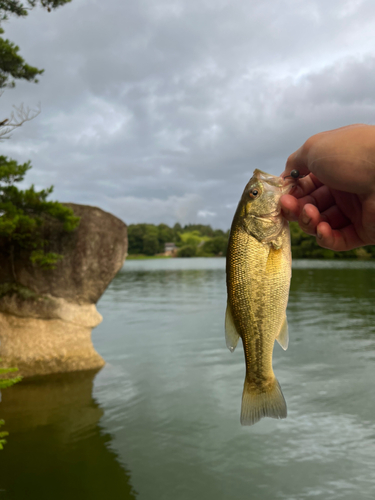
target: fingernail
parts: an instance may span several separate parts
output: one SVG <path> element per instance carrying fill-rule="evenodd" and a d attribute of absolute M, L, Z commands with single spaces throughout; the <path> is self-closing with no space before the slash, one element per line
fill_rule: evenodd
<path fill-rule="evenodd" d="M 311 219 L 303 210 L 302 217 L 302 223 L 306 225 L 308 225 L 310 223 Z"/>
<path fill-rule="evenodd" d="M 317 237 L 318 239 L 322 239 L 322 235 L 318 230 L 317 232 Z"/>

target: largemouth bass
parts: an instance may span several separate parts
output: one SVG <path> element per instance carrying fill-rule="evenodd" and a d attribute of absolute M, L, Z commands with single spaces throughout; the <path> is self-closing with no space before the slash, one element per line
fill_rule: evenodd
<path fill-rule="evenodd" d="M 267 174 L 257 169 L 245 188 L 234 216 L 229 239 L 226 265 L 228 298 L 225 322 L 226 341 L 228 349 L 233 353 L 240 336 L 243 343 L 246 366 L 246 373 L 242 398 L 241 425 L 252 425 L 264 417 L 286 418 L 287 414 L 286 402 L 272 367 L 272 356 L 275 338 L 285 351 L 288 346 L 288 328 L 286 314 L 291 275 L 291 251 L 289 225 L 282 215 L 279 202 L 281 195 L 288 193 L 295 183 L 295 179 L 285 179 Z"/>

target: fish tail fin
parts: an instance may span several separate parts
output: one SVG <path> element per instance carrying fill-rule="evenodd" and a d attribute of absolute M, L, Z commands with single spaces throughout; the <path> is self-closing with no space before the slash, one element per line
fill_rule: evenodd
<path fill-rule="evenodd" d="M 274 382 L 270 389 L 264 392 L 254 391 L 246 378 L 245 379 L 242 399 L 241 416 L 241 425 L 252 425 L 259 421 L 262 417 L 269 417 L 279 419 L 287 418 L 287 407 L 280 385 L 276 378 L 274 378 Z"/>

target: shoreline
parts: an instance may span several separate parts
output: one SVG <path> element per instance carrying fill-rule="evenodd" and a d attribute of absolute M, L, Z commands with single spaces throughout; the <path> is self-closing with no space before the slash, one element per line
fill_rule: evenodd
<path fill-rule="evenodd" d="M 293 257 L 293 260 L 323 260 L 332 261 L 330 260 L 341 261 L 349 260 L 356 261 L 371 261 L 375 259 L 368 257 L 354 257 L 352 256 L 348 257 L 342 256 L 344 257 L 314 257 L 308 256 L 310 257 Z M 145 260 L 168 259 L 174 259 L 179 257 L 160 255 L 148 256 L 146 255 L 139 254 L 135 255 L 128 255 L 125 260 Z M 217 259 L 225 258 L 225 256 L 193 256 L 189 257 L 180 257 L 184 259 L 207 258 L 219 258 Z"/>

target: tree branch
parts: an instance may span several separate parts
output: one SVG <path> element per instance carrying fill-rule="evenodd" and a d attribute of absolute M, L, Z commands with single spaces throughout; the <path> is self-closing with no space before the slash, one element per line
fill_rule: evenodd
<path fill-rule="evenodd" d="M 41 108 L 40 103 L 37 109 L 31 109 L 21 104 L 19 107 L 13 106 L 14 110 L 11 113 L 10 117 L 5 119 L 0 122 L 0 141 L 5 139 L 9 139 L 13 130 L 23 125 L 24 123 L 33 119 L 41 112 Z"/>

